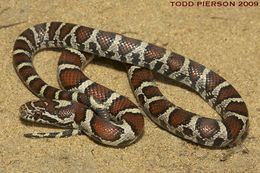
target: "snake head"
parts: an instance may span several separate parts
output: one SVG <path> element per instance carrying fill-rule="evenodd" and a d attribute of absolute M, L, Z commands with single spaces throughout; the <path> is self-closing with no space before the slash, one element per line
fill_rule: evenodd
<path fill-rule="evenodd" d="M 27 121 L 35 122 L 44 124 L 48 124 L 56 126 L 69 127 L 71 127 L 74 121 L 75 113 L 71 108 L 74 106 L 70 101 L 44 100 L 39 100 L 37 101 L 31 101 L 24 104 L 20 107 L 20 110 L 21 118 Z"/>
<path fill-rule="evenodd" d="M 39 122 L 44 123 L 44 117 L 49 116 L 48 114 L 49 114 L 46 110 L 48 103 L 47 101 L 39 100 L 37 101 L 31 101 L 24 104 L 20 107 L 20 110 L 21 118 L 25 120 L 35 122 Z"/>

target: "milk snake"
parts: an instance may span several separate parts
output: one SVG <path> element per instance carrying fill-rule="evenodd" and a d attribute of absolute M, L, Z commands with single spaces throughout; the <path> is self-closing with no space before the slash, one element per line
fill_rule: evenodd
<path fill-rule="evenodd" d="M 16 70 L 23 83 L 35 94 L 41 98 L 46 98 L 39 101 L 29 102 L 21 106 L 20 110 L 22 119 L 70 128 L 69 130 L 59 133 L 45 133 L 27 134 L 28 137 L 63 137 L 78 134 L 85 133 L 95 140 L 103 144 L 113 146 L 125 146 L 135 141 L 143 130 L 143 116 L 136 106 L 126 98 L 102 86 L 91 81 L 81 73 L 80 66 L 84 65 L 84 51 L 89 53 L 134 65 L 129 67 L 128 74 L 134 93 L 147 114 L 156 124 L 177 136 L 196 143 L 207 146 L 220 147 L 229 146 L 239 140 L 248 128 L 248 113 L 246 105 L 239 94 L 227 81 L 211 70 L 196 62 L 170 51 L 152 44 L 113 33 L 73 24 L 57 22 L 39 24 L 24 31 L 15 42 L 13 53 L 13 62 Z M 187 111 L 170 103 L 161 93 L 153 81 L 153 77 L 150 70 L 154 71 L 185 84 L 198 92 L 203 99 L 221 115 L 222 120 L 209 119 Z M 33 67 L 32 60 L 35 53 L 45 48 L 73 48 L 64 50 L 62 56 L 66 58 L 59 61 L 61 82 L 68 91 L 52 87 L 43 81 Z"/>

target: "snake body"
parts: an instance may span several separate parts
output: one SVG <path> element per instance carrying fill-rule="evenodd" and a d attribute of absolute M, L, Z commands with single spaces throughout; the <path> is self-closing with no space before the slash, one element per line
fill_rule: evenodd
<path fill-rule="evenodd" d="M 58 125 L 63 127 L 76 128 L 76 130 L 70 130 L 58 135 L 62 137 L 83 132 L 87 134 L 100 143 L 115 146 L 124 146 L 136 140 L 143 130 L 143 117 L 134 104 L 122 96 L 112 97 L 114 92 L 104 87 L 91 87 L 84 76 L 75 71 L 80 70 L 82 57 L 80 51 L 89 53 L 134 65 L 129 68 L 128 73 L 129 79 L 135 94 L 145 111 L 155 123 L 177 136 L 205 146 L 222 147 L 228 146 L 239 140 L 246 131 L 248 126 L 248 113 L 246 105 L 239 94 L 227 81 L 211 70 L 196 62 L 170 51 L 146 42 L 130 38 L 117 34 L 77 25 L 59 22 L 53 22 L 39 24 L 24 31 L 15 42 L 13 60 L 14 66 L 21 79 L 30 90 L 38 96 L 49 100 L 36 101 L 24 104 L 21 108 L 22 118 L 29 120 Z M 197 91 L 203 99 L 221 115 L 222 120 L 209 119 L 184 110 L 170 103 L 161 93 L 153 81 L 153 77 L 150 69 L 185 84 Z M 68 55 L 65 60 L 60 60 L 61 69 L 59 71 L 62 85 L 69 91 L 57 89 L 48 85 L 42 80 L 33 67 L 32 60 L 35 53 L 44 48 L 74 48 L 67 51 Z M 54 111 L 54 116 L 49 113 Z M 46 136 L 58 136 L 56 134 Z M 107 106 L 102 106 L 103 102 Z M 64 112 L 69 113 L 64 116 Z M 51 103 L 50 99 L 54 99 Z"/>

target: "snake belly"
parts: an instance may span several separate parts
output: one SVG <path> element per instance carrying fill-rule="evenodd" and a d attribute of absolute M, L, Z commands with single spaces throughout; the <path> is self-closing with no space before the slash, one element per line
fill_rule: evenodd
<path fill-rule="evenodd" d="M 86 104 L 91 107 L 90 102 L 83 94 L 73 91 L 64 91 L 52 88 L 40 79 L 33 67 L 32 62 L 33 55 L 38 51 L 44 48 L 65 48 L 67 47 L 130 64 L 134 65 L 128 72 L 132 86 L 137 98 L 153 121 L 163 128 L 178 136 L 202 145 L 218 147 L 224 147 L 232 144 L 239 140 L 246 131 L 248 127 L 248 113 L 246 105 L 238 93 L 227 81 L 211 70 L 196 62 L 168 50 L 143 41 L 130 38 L 117 34 L 77 25 L 59 22 L 53 22 L 39 24 L 24 31 L 17 39 L 14 46 L 14 54 L 13 58 L 15 69 L 22 80 L 36 95 L 50 99 L 74 100 L 81 103 Z M 184 110 L 170 103 L 161 93 L 153 82 L 153 78 L 150 69 L 170 78 L 178 81 L 187 85 L 199 93 L 202 98 L 221 115 L 222 120 L 218 120 L 207 118 L 201 116 Z"/>

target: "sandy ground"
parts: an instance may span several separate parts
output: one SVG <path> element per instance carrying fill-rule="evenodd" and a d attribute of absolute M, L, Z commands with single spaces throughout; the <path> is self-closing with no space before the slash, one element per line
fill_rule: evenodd
<path fill-rule="evenodd" d="M 28 0 L 24 1 L 12 0 L 7 2 L 0 0 L 0 62 L 1 66 L 0 83 L 0 173 L 19 172 L 169 172 L 260 172 L 260 115 L 260 77 L 259 73 L 260 65 L 259 36 L 260 32 L 260 12 L 259 7 L 172 7 L 169 1 L 149 0 L 112 0 L 108 1 L 82 0 L 72 1 L 58 0 L 54 1 L 46 0 Z M 56 131 L 60 129 L 20 121 L 18 108 L 22 104 L 36 98 L 22 83 L 15 73 L 12 64 L 12 52 L 14 41 L 21 32 L 32 25 L 49 21 L 61 21 L 75 23 L 100 29 L 119 33 L 159 45 L 183 55 L 203 64 L 218 73 L 230 82 L 242 96 L 248 107 L 250 115 L 250 125 L 248 134 L 242 142 L 235 147 L 227 149 L 212 149 L 189 143 L 162 130 L 152 123 L 150 119 L 145 116 L 145 131 L 141 139 L 136 143 L 125 148 L 115 148 L 105 147 L 94 142 L 84 135 L 61 139 L 29 139 L 24 137 L 23 133 Z M 136 102 L 128 83 L 126 75 L 120 63 L 101 59 L 97 59 L 85 69 L 85 73 L 94 80 L 128 97 L 133 101 Z M 198 96 L 192 92 L 167 79 L 159 79 L 158 83 L 164 94 L 174 103 L 190 111 L 198 113 L 208 117 L 219 118 L 217 114 Z M 45 81 L 52 85 L 57 86 L 56 74 L 57 62 L 60 52 L 47 50 L 36 55 L 35 66 Z"/>

